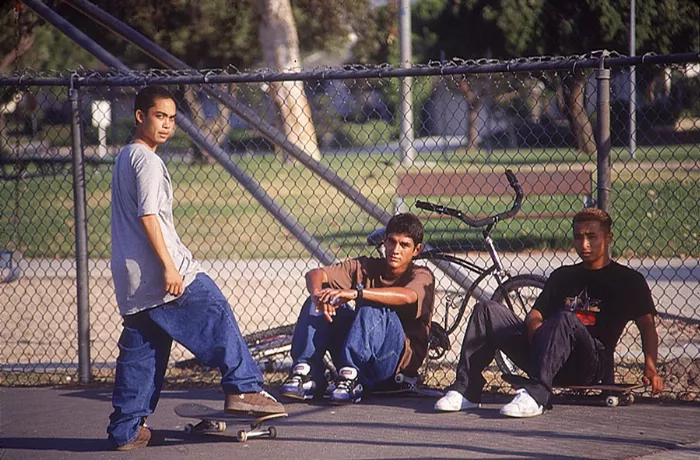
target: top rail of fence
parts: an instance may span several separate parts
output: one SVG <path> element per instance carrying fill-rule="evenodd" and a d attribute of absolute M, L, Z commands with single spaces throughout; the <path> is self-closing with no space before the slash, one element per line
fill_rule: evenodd
<path fill-rule="evenodd" d="M 700 53 L 681 53 L 665 55 L 648 54 L 631 57 L 621 55 L 615 52 L 601 51 L 583 55 L 569 56 L 544 56 L 521 58 L 504 61 L 493 59 L 462 60 L 457 58 L 447 62 L 434 61 L 406 68 L 389 65 L 347 65 L 337 68 L 323 68 L 299 71 L 257 70 L 244 73 L 233 67 L 223 69 L 193 70 L 168 70 L 152 69 L 145 71 L 121 71 L 113 69 L 105 71 L 79 69 L 45 75 L 30 69 L 21 70 L 22 74 L 0 77 L 0 85 L 19 86 L 137 86 L 152 84 L 212 84 L 235 83 L 260 83 L 282 81 L 361 79 L 480 74 L 567 70 L 620 67 L 628 66 L 684 64 L 700 62 Z"/>

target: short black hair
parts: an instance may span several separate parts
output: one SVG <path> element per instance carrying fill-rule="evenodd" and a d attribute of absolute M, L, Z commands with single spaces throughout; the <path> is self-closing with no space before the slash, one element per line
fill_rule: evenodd
<path fill-rule="evenodd" d="M 424 229 L 423 225 L 417 217 L 410 213 L 404 213 L 402 214 L 398 214 L 393 216 L 388 223 L 386 230 L 386 235 L 393 234 L 401 234 L 409 236 L 413 241 L 415 245 L 421 244 L 424 236 Z"/>
<path fill-rule="evenodd" d="M 605 211 L 595 208 L 586 208 L 576 213 L 572 220 L 574 225 L 578 223 L 592 221 L 596 221 L 600 223 L 601 228 L 606 234 L 610 232 L 613 224 L 611 216 Z"/>
<path fill-rule="evenodd" d="M 144 114 L 147 114 L 149 109 L 154 106 L 156 100 L 165 99 L 170 99 L 175 101 L 173 94 L 166 88 L 162 86 L 152 86 L 147 86 L 140 90 L 137 95 L 134 102 L 134 114 L 140 109 Z"/>

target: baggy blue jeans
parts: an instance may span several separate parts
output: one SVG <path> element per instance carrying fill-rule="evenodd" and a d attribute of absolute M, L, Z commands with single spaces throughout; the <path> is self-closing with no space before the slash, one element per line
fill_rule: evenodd
<path fill-rule="evenodd" d="M 329 351 L 337 368 L 352 367 L 358 370 L 360 380 L 370 391 L 374 384 L 393 378 L 404 349 L 405 339 L 404 331 L 398 313 L 386 307 L 360 306 L 353 310 L 344 306 L 337 309 L 332 323 L 328 322 L 325 317 L 311 315 L 312 302 L 309 297 L 302 307 L 293 336 L 291 353 L 294 364 L 304 362 L 310 365 L 313 379 L 319 389 L 323 389 L 326 385 L 324 374 L 323 356 Z"/>
<path fill-rule="evenodd" d="M 118 446 L 130 443 L 135 439 L 143 419 L 154 412 L 158 402 L 170 354 L 172 340 L 177 341 L 190 351 L 206 366 L 219 369 L 221 373 L 221 384 L 225 393 L 247 393 L 262 391 L 263 378 L 244 341 L 235 318 L 227 300 L 212 279 L 200 272 L 179 298 L 157 307 L 123 317 L 123 330 L 118 343 L 119 351 L 112 402 L 114 408 L 107 431 L 111 442 Z"/>

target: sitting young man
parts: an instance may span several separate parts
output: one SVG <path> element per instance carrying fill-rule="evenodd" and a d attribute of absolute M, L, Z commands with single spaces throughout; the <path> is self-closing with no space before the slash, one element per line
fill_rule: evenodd
<path fill-rule="evenodd" d="M 658 341 L 654 318 L 656 312 L 647 283 L 640 273 L 612 261 L 609 254 L 613 238 L 611 217 L 599 209 L 584 209 L 573 217 L 574 247 L 582 262 L 574 265 L 561 267 L 552 273 L 524 323 L 507 308 L 495 302 L 483 302 L 476 306 L 468 324 L 456 373 L 456 380 L 445 396 L 435 403 L 436 411 L 457 411 L 479 407 L 484 380 L 482 372 L 492 360 L 497 349 L 502 350 L 511 360 L 528 373 L 529 379 L 523 379 L 514 399 L 501 409 L 501 414 L 512 417 L 531 417 L 541 414 L 548 405 L 553 385 L 613 383 L 613 356 L 616 345 L 627 323 L 633 320 L 640 331 L 645 362 L 643 379 L 655 395 L 663 389 L 663 382 L 656 369 Z"/>
<path fill-rule="evenodd" d="M 281 389 L 282 396 L 298 399 L 307 399 L 324 394 L 327 386 L 323 361 L 326 351 L 330 351 L 339 373 L 335 388 L 329 396 L 332 403 L 352 403 L 361 401 L 364 387 L 370 391 L 374 385 L 390 380 L 398 372 L 415 377 L 428 352 L 428 338 L 434 300 L 434 278 L 429 269 L 414 264 L 413 259 L 422 249 L 423 226 L 415 216 L 410 214 L 398 214 L 389 221 L 384 242 L 386 250 L 385 258 L 355 258 L 333 266 L 311 270 L 306 275 L 306 284 L 310 296 L 303 305 L 294 334 L 291 353 L 294 363 L 291 375 Z M 345 302 L 355 300 L 355 308 L 351 309 Z"/>

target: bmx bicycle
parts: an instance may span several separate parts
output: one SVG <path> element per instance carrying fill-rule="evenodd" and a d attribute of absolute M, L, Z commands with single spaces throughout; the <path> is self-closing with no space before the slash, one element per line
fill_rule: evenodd
<path fill-rule="evenodd" d="M 524 195 L 521 187 L 512 171 L 508 170 L 505 173 L 516 196 L 510 210 L 480 219 L 471 219 L 460 210 L 424 201 L 416 201 L 415 206 L 421 209 L 450 216 L 473 228 L 480 228 L 484 246 L 489 254 L 490 263 L 484 266 L 453 253 L 451 248 L 434 247 L 423 250 L 417 259 L 428 261 L 444 261 L 476 275 L 470 285 L 447 293 L 441 305 L 436 307 L 435 314 L 442 319 L 431 324 L 429 360 L 441 359 L 450 349 L 450 336 L 457 331 L 470 310 L 471 300 L 477 288 L 491 279 L 495 282 L 496 287 L 490 299 L 506 306 L 518 316 L 523 319 L 543 289 L 546 278 L 535 274 L 521 274 L 513 275 L 505 268 L 493 241 L 491 234 L 498 223 L 515 216 L 521 207 Z M 275 361 L 283 359 L 290 350 L 294 328 L 294 323 L 246 335 L 244 338 L 254 358 L 265 365 L 268 370 L 273 370 Z M 516 373 L 517 368 L 500 350 L 496 355 L 496 362 L 501 372 L 508 374 Z M 385 228 L 373 231 L 367 238 L 367 243 L 376 248 L 382 255 Z M 330 359 L 325 359 L 332 376 L 334 369 Z"/>

